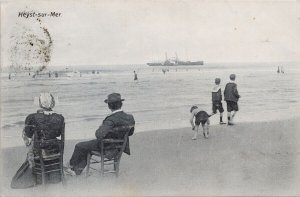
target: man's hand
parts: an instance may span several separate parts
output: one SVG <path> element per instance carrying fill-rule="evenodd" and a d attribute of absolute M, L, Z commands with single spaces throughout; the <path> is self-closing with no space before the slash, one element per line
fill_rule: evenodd
<path fill-rule="evenodd" d="M 192 130 L 195 130 L 195 126 L 192 126 Z"/>

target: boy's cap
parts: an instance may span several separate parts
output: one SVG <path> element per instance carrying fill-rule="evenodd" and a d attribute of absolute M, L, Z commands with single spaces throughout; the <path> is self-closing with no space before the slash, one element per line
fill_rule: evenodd
<path fill-rule="evenodd" d="M 221 80 L 220 78 L 216 78 L 215 81 L 216 84 L 219 84 Z"/>
<path fill-rule="evenodd" d="M 235 80 L 236 76 L 235 74 L 231 74 L 230 77 L 231 80 Z"/>

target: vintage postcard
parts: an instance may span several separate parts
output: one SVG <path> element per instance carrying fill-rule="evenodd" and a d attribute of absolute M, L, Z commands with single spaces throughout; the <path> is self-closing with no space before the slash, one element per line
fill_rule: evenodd
<path fill-rule="evenodd" d="M 1 135 L 1 196 L 246 196 L 300 196 L 300 115 L 300 1 L 277 1 L 159 0 L 67 0 L 61 1 L 39 0 L 1 1 L 1 87 L 0 91 Z"/>

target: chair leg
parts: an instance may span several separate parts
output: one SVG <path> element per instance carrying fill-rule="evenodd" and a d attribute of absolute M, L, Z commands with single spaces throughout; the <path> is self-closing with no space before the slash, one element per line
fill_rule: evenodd
<path fill-rule="evenodd" d="M 65 182 L 64 176 L 63 163 L 63 156 L 61 156 L 60 159 L 60 166 L 61 178 L 61 182 L 63 186 L 64 184 L 64 180 Z"/>
<path fill-rule="evenodd" d="M 90 151 L 87 155 L 87 160 L 86 173 L 86 177 L 90 176 L 89 175 L 90 163 L 91 158 L 91 154 Z"/>
<path fill-rule="evenodd" d="M 42 174 L 42 184 L 45 185 L 46 183 L 45 178 L 45 174 L 44 169 L 41 174 Z"/>
<path fill-rule="evenodd" d="M 104 156 L 102 159 L 101 157 L 101 174 L 103 177 L 104 173 L 104 158 L 105 160 Z"/>
<path fill-rule="evenodd" d="M 116 176 L 117 178 L 119 175 L 119 170 L 120 158 L 116 158 L 114 162 L 114 168 Z"/>
<path fill-rule="evenodd" d="M 40 159 L 41 171 L 42 181 L 42 185 L 45 185 L 46 184 L 45 173 L 45 168 L 43 159 L 42 158 Z"/>
<path fill-rule="evenodd" d="M 116 168 L 117 159 L 115 157 L 114 162 L 114 171 L 116 171 L 116 170 L 117 166 Z"/>
<path fill-rule="evenodd" d="M 115 169 L 116 173 L 116 177 L 120 176 L 119 175 L 119 160 L 116 165 L 116 171 Z"/>

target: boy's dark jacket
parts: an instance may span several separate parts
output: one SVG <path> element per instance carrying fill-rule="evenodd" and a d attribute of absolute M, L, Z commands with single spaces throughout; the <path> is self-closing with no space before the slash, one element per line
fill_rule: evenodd
<path fill-rule="evenodd" d="M 236 83 L 232 82 L 228 82 L 230 83 L 227 83 L 224 91 L 224 98 L 225 96 L 224 100 L 227 101 L 229 101 L 238 102 L 238 101 L 240 97 L 239 93 L 238 92 Z"/>
<path fill-rule="evenodd" d="M 221 88 L 219 85 L 217 85 L 213 87 L 212 92 L 212 102 L 215 103 L 220 103 L 222 101 L 222 97 Z"/>

